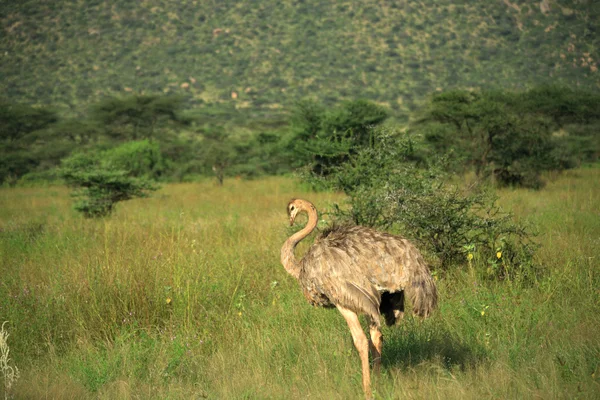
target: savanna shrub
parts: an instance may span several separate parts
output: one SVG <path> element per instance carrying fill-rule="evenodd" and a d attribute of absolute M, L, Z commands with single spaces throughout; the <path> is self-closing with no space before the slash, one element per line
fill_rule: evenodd
<path fill-rule="evenodd" d="M 326 109 L 320 105 L 310 101 L 305 101 L 298 104 L 291 121 L 293 135 L 293 139 L 289 144 L 294 155 L 293 165 L 297 162 L 296 166 L 304 166 L 308 164 L 313 173 L 320 175 L 327 175 L 330 169 L 346 161 L 348 156 L 363 146 L 368 146 L 373 139 L 370 134 L 371 128 L 384 122 L 389 117 L 386 109 L 374 103 L 364 100 L 357 100 L 342 103 L 338 108 Z"/>
<path fill-rule="evenodd" d="M 136 177 L 157 178 L 164 174 L 167 168 L 166 163 L 161 154 L 161 150 L 157 141 L 142 140 L 127 142 L 115 148 L 105 151 L 101 155 L 103 164 L 110 169 L 127 171 L 128 175 Z"/>
<path fill-rule="evenodd" d="M 139 169 L 127 170 L 128 164 L 122 160 L 123 154 L 128 154 L 127 149 L 131 149 L 131 144 L 125 144 L 125 149 L 117 148 L 97 153 L 77 153 L 63 160 L 60 170 L 60 174 L 67 184 L 75 189 L 72 195 L 78 199 L 73 207 L 87 218 L 108 216 L 113 210 L 116 203 L 138 197 L 147 197 L 149 192 L 158 188 L 154 182 L 146 177 L 139 177 L 135 176 L 142 169 L 139 164 L 132 160 L 130 164 Z"/>
<path fill-rule="evenodd" d="M 530 265 L 535 247 L 530 239 L 531 235 L 524 227 L 514 222 L 510 214 L 503 212 L 496 204 L 496 198 L 478 186 L 463 188 L 450 182 L 450 177 L 444 167 L 444 160 L 431 161 L 428 168 L 418 168 L 414 162 L 417 144 L 406 136 L 384 129 L 375 129 L 372 133 L 375 139 L 370 147 L 365 147 L 350 157 L 348 161 L 332 170 L 330 175 L 325 178 L 312 175 L 308 179 L 318 181 L 347 194 L 347 206 L 334 205 L 332 212 L 337 220 L 399 232 L 420 243 L 420 247 L 437 258 L 440 268 L 446 269 L 452 266 L 465 265 L 468 254 L 476 252 L 480 259 L 494 261 L 500 258 L 510 264 L 503 268 L 491 268 L 486 271 L 499 277 L 507 277 L 509 273 L 521 271 Z"/>
<path fill-rule="evenodd" d="M 492 177 L 499 186 L 519 186 L 537 188 L 542 187 L 541 172 L 562 169 L 566 164 L 559 159 L 557 150 L 558 142 L 553 135 L 554 125 L 550 116 L 527 108 L 525 97 L 517 93 L 497 91 L 472 92 L 459 90 L 454 90 L 434 95 L 416 124 L 411 127 L 413 132 L 422 134 L 435 152 L 445 153 L 452 151 L 460 156 L 466 166 L 472 166 L 479 177 Z"/>
<path fill-rule="evenodd" d="M 59 116 L 55 110 L 48 108 L 39 108 L 6 100 L 0 99 L 0 184 L 4 183 L 11 186 L 17 183 L 18 179 L 29 172 L 33 171 L 39 166 L 41 161 L 51 149 L 43 152 L 35 151 L 34 141 L 38 133 L 51 126 L 59 120 Z"/>
<path fill-rule="evenodd" d="M 191 123 L 187 118 L 182 117 L 183 98 L 178 96 L 142 95 L 132 95 L 123 98 L 113 97 L 106 98 L 92 106 L 90 116 L 92 120 L 104 127 L 105 134 L 115 139 L 122 140 L 135 140 L 153 138 L 158 138 L 165 135 L 169 126 L 181 126 Z"/>

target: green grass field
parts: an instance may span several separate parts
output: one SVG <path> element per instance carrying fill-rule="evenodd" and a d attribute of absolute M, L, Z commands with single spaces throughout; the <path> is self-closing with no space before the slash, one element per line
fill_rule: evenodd
<path fill-rule="evenodd" d="M 5 320 L 11 361 L 22 373 L 8 395 L 18 399 L 279 399 L 288 398 L 343 399 L 362 398 L 360 363 L 345 322 L 336 310 L 315 309 L 305 302 L 298 285 L 279 264 L 279 250 L 288 233 L 285 205 L 291 197 L 307 197 L 322 209 L 342 195 L 308 192 L 289 178 L 272 178 L 255 181 L 228 180 L 222 188 L 210 182 L 166 185 L 151 198 L 120 203 L 111 219 L 87 221 L 71 210 L 68 190 L 61 187 L 0 189 L 0 323 Z M 467 264 L 447 274 L 438 274 L 441 307 L 425 322 L 408 316 L 400 327 L 384 329 L 383 369 L 373 384 L 376 399 L 600 398 L 600 168 L 574 170 L 554 178 L 543 191 L 500 190 L 500 204 L 537 229 L 540 246 L 536 261 L 542 270 L 537 280 L 490 281 Z"/>

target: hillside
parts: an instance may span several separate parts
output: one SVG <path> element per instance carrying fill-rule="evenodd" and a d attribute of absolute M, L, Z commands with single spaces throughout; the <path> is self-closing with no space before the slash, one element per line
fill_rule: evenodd
<path fill-rule="evenodd" d="M 192 105 L 204 103 L 229 103 L 237 108 L 279 110 L 308 95 L 328 103 L 349 98 L 367 98 L 388 106 L 400 114 L 409 111 L 430 92 L 449 88 L 492 87 L 522 88 L 541 83 L 554 82 L 596 90 L 600 89 L 598 22 L 600 18 L 600 7 L 592 1 L 505 1 L 475 2 L 462 0 L 382 1 L 371 0 L 355 1 L 266 0 L 259 3 L 250 1 L 186 1 L 146 0 L 141 2 L 92 0 L 58 0 L 54 1 L 4 1 L 0 7 L 2 34 L 0 40 L 0 95 L 12 100 L 36 104 L 52 104 L 78 114 L 89 104 L 105 96 L 132 93 L 184 93 Z"/>

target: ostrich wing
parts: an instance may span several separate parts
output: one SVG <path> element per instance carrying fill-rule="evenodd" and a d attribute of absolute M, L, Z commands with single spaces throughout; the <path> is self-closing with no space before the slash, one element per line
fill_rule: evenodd
<path fill-rule="evenodd" d="M 379 314 L 379 308 L 381 301 L 381 297 L 375 288 L 370 283 L 366 289 L 353 282 L 347 282 L 346 285 L 345 297 L 339 304 L 347 308 L 362 311 L 376 319 Z"/>
<path fill-rule="evenodd" d="M 302 259 L 302 271 L 300 277 L 305 296 L 315 305 L 328 306 L 339 305 L 358 313 L 364 313 L 376 318 L 379 314 L 379 307 L 381 300 L 380 294 L 375 286 L 369 280 L 368 276 L 363 269 L 369 266 L 354 254 L 336 246 L 332 246 L 325 242 L 317 242 Z"/>
<path fill-rule="evenodd" d="M 327 306 L 340 305 L 358 313 L 378 315 L 381 299 L 380 294 L 384 292 L 394 293 L 406 289 L 411 283 L 415 276 L 427 272 L 426 265 L 417 249 L 409 242 L 401 237 L 379 232 L 369 228 L 356 226 L 339 226 L 325 232 L 315 242 L 301 261 L 300 280 L 307 298 L 316 305 Z"/>

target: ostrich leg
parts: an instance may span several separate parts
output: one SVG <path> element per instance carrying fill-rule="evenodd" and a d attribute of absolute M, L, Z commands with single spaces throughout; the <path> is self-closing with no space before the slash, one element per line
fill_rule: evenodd
<path fill-rule="evenodd" d="M 371 321 L 370 328 L 370 339 L 371 337 L 370 346 L 371 354 L 373 361 L 373 372 L 377 374 L 380 370 L 383 340 L 378 321 Z"/>
<path fill-rule="evenodd" d="M 360 324 L 357 314 L 354 312 L 338 305 L 337 308 L 345 319 L 348 325 L 356 348 L 360 357 L 362 369 L 362 377 L 363 389 L 366 399 L 373 399 L 370 384 L 369 349 L 369 342 Z"/>

